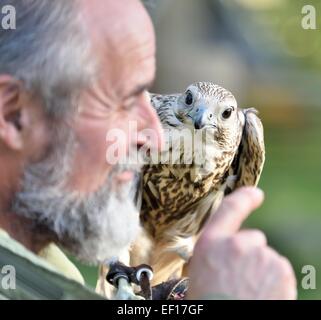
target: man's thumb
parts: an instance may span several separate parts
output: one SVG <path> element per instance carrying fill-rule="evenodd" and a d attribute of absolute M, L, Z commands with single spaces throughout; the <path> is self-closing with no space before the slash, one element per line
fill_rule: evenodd
<path fill-rule="evenodd" d="M 242 224 L 252 211 L 258 208 L 262 204 L 264 197 L 264 193 L 260 189 L 252 187 L 242 187 L 234 192 L 223 200 L 221 205 L 207 224 L 202 234 L 206 237 L 214 238 L 224 236 L 228 236 L 233 234 L 239 230 Z"/>

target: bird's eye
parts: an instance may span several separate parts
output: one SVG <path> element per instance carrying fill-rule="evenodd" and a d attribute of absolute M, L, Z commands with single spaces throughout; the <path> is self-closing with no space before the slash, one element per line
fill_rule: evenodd
<path fill-rule="evenodd" d="M 188 90 L 186 93 L 186 97 L 185 101 L 186 105 L 190 106 L 191 104 L 192 106 L 193 101 L 193 97 L 192 92 Z"/>
<path fill-rule="evenodd" d="M 231 118 L 229 117 L 231 116 L 233 109 L 231 108 L 226 109 L 222 114 L 222 117 L 225 119 Z"/>

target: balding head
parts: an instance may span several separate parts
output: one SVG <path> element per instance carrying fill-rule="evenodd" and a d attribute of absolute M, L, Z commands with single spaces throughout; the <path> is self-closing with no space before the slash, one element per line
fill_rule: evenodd
<path fill-rule="evenodd" d="M 107 73 L 111 82 L 103 82 L 107 88 L 113 88 L 108 92 L 113 99 L 121 96 L 130 95 L 131 91 L 136 89 L 130 86 L 136 83 L 140 86 L 147 86 L 154 80 L 155 66 L 155 38 L 153 26 L 150 18 L 141 1 L 137 0 L 126 0 L 120 1 L 108 0 L 104 1 L 96 0 L 91 1 L 81 0 L 80 7 L 84 20 L 84 26 L 88 33 L 88 38 L 91 39 L 92 50 L 98 59 L 98 76 L 104 77 Z M 135 70 L 135 66 L 144 69 L 141 71 Z M 141 75 L 147 70 L 147 74 Z M 107 81 L 106 77 L 102 80 Z"/>

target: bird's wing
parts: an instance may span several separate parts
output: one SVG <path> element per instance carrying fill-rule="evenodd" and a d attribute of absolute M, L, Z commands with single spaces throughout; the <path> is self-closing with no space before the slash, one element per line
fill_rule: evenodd
<path fill-rule="evenodd" d="M 245 119 L 241 142 L 231 168 L 235 177 L 234 185 L 233 189 L 244 186 L 257 186 L 263 169 L 265 158 L 265 152 L 264 137 L 263 126 L 259 118 L 255 109 L 251 108 L 242 111 L 244 115 L 244 121 Z"/>
<path fill-rule="evenodd" d="M 182 124 L 177 118 L 174 111 L 174 108 L 177 104 L 177 100 L 179 96 L 179 94 L 162 95 L 158 94 L 154 94 L 150 93 L 151 102 L 157 113 L 164 128 L 168 127 L 170 128 L 174 128 L 180 126 L 182 126 Z"/>

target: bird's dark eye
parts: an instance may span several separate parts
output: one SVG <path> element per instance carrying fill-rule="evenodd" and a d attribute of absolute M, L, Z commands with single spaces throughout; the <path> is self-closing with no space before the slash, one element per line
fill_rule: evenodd
<path fill-rule="evenodd" d="M 185 101 L 186 105 L 190 106 L 191 104 L 192 106 L 193 100 L 193 96 L 191 92 L 192 91 L 187 91 L 186 93 L 186 97 Z"/>
<path fill-rule="evenodd" d="M 231 118 L 229 117 L 231 116 L 233 109 L 231 108 L 226 109 L 222 114 L 222 117 L 225 119 Z"/>

